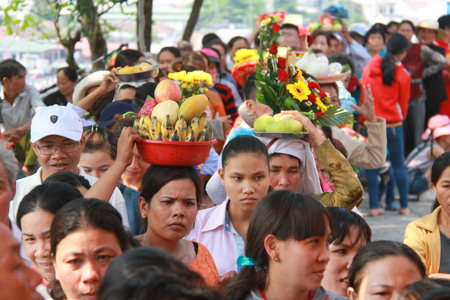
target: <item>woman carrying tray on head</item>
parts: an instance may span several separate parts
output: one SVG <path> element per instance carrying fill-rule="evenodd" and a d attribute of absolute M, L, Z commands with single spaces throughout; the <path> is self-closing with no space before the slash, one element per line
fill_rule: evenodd
<path fill-rule="evenodd" d="M 356 174 L 353 170 L 350 164 L 340 152 L 334 148 L 333 144 L 320 133 L 310 120 L 298 111 L 286 111 L 281 114 L 290 114 L 295 119 L 299 121 L 303 124 L 305 129 L 309 134 L 305 136 L 305 141 L 300 139 L 261 139 L 268 147 L 270 170 L 270 182 L 272 187 L 276 190 L 285 190 L 300 191 L 312 195 L 327 206 L 336 206 L 346 208 L 350 210 L 362 199 L 363 193 L 363 189 Z M 310 145 L 325 169 L 321 171 L 327 172 L 334 182 L 336 189 L 334 192 L 327 192 L 323 193 L 321 187 L 313 153 L 310 148 Z"/>

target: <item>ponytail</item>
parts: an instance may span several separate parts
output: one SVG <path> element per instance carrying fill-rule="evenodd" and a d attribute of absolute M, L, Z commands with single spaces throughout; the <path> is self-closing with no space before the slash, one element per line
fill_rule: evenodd
<path fill-rule="evenodd" d="M 395 81 L 396 67 L 396 62 L 394 57 L 392 53 L 388 52 L 385 57 L 381 63 L 382 76 L 382 80 L 384 85 L 391 86 L 392 82 Z"/>
<path fill-rule="evenodd" d="M 255 287 L 261 290 L 265 290 L 266 276 L 266 272 L 265 268 L 261 269 L 257 266 L 244 266 L 241 270 L 233 279 L 227 288 L 226 293 L 226 299 L 231 300 L 237 300 L 246 299 Z"/>

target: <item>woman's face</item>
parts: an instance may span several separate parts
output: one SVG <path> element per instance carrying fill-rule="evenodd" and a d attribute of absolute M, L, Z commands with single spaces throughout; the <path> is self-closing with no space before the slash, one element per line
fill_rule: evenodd
<path fill-rule="evenodd" d="M 130 166 L 128 166 L 123 174 L 129 182 L 142 182 L 143 177 L 146 171 L 150 166 L 150 164 L 143 161 L 139 155 L 138 151 L 136 146 L 134 146 L 133 153 L 133 158 L 132 162 Z"/>
<path fill-rule="evenodd" d="M 30 260 L 36 267 L 42 276 L 49 282 L 55 281 L 55 273 L 50 253 L 50 232 L 51 226 L 54 216 L 53 214 L 42 210 L 38 210 L 24 215 L 21 219 L 22 232 L 23 246 L 25 253 Z"/>
<path fill-rule="evenodd" d="M 231 48 L 229 53 L 230 53 L 231 58 L 234 58 L 235 56 L 236 51 L 241 50 L 239 49 L 244 49 L 249 48 L 248 42 L 247 41 L 243 39 L 239 39 L 233 43 L 233 47 Z"/>
<path fill-rule="evenodd" d="M 140 201 L 141 213 L 147 214 L 148 218 L 148 234 L 163 240 L 180 240 L 190 232 L 194 224 L 198 210 L 196 192 L 196 188 L 192 180 L 188 179 L 180 179 L 171 181 L 161 188 L 152 198 L 149 206 L 141 196 Z"/>
<path fill-rule="evenodd" d="M 78 165 L 84 170 L 86 174 L 94 177 L 99 178 L 109 169 L 114 162 L 111 156 L 107 152 L 103 151 L 98 151 L 91 153 L 81 153 L 80 161 Z"/>
<path fill-rule="evenodd" d="M 72 95 L 75 87 L 77 83 L 77 81 L 74 82 L 70 81 L 68 77 L 66 77 L 63 71 L 61 71 L 57 73 L 57 86 L 62 95 L 67 96 Z"/>
<path fill-rule="evenodd" d="M 431 45 L 436 38 L 437 33 L 436 30 L 423 28 L 419 28 L 418 31 L 417 37 L 419 40 L 421 44 L 427 45 Z"/>
<path fill-rule="evenodd" d="M 303 290 L 317 290 L 321 285 L 327 264 L 330 258 L 329 245 L 328 241 L 331 236 L 331 230 L 327 223 L 327 229 L 324 236 L 319 236 L 311 237 L 301 241 L 297 241 L 293 239 L 286 241 L 281 241 L 279 248 L 279 262 L 275 263 L 279 275 L 286 283 L 287 287 L 294 287 Z"/>
<path fill-rule="evenodd" d="M 348 279 L 348 271 L 354 257 L 361 247 L 363 247 L 366 243 L 364 239 L 357 240 L 359 232 L 359 230 L 356 226 L 352 226 L 349 232 L 343 241 L 339 244 L 332 243 L 330 246 L 330 260 L 327 266 L 324 279 L 322 283 L 325 289 L 333 292 L 340 296 L 347 297 Z"/>
<path fill-rule="evenodd" d="M 222 46 L 218 44 L 215 44 L 210 47 L 214 49 L 215 49 L 219 52 L 220 56 L 220 66 L 224 68 L 225 68 L 226 62 L 226 51 Z"/>
<path fill-rule="evenodd" d="M 328 55 L 335 54 L 333 53 L 338 53 L 342 52 L 343 45 L 341 40 L 333 38 L 334 39 L 330 39 L 330 46 L 328 50 Z"/>
<path fill-rule="evenodd" d="M 441 174 L 441 175 L 436 184 L 431 183 L 432 186 L 435 191 L 437 199 L 440 204 L 442 208 L 446 213 L 450 215 L 450 167 L 447 167 Z"/>
<path fill-rule="evenodd" d="M 407 41 L 411 41 L 412 36 L 414 35 L 414 31 L 410 24 L 406 24 L 408 23 L 404 23 L 399 26 L 398 33 L 403 35 L 404 36 L 409 40 Z"/>
<path fill-rule="evenodd" d="M 165 51 L 159 54 L 159 66 L 162 70 L 163 69 L 169 70 L 170 65 L 172 61 L 176 58 L 174 54 L 173 54 L 169 51 Z"/>
<path fill-rule="evenodd" d="M 349 287 L 347 293 L 350 300 L 362 299 L 367 300 L 375 299 L 378 300 L 396 300 L 400 298 L 405 287 L 410 284 L 423 279 L 417 265 L 415 264 L 409 259 L 403 256 L 393 256 L 389 257 L 383 258 L 368 264 L 363 272 L 363 276 L 358 294 L 355 293 L 352 287 Z"/>
<path fill-rule="evenodd" d="M 275 156 L 270 159 L 270 185 L 276 190 L 288 190 L 295 191 L 296 188 L 300 181 L 301 177 L 299 161 L 298 159 L 290 155 L 284 154 L 280 154 Z"/>
<path fill-rule="evenodd" d="M 56 278 L 60 283 L 65 294 L 68 300 L 93 300 L 97 299 L 97 294 L 100 282 L 110 264 L 115 257 L 119 256 L 122 252 L 118 238 L 114 233 L 98 228 L 87 227 L 89 228 L 80 229 L 71 233 L 61 240 L 57 247 L 53 261 L 55 268 Z"/>
<path fill-rule="evenodd" d="M 328 55 L 328 47 L 327 38 L 323 35 L 318 35 L 315 39 L 313 45 L 312 43 L 311 48 L 312 50 L 316 49 L 320 50 L 324 52 L 324 55 Z"/>
<path fill-rule="evenodd" d="M 321 88 L 322 90 L 330 95 L 330 103 L 336 106 L 340 107 L 340 101 L 338 95 L 338 93 L 334 86 L 330 85 L 322 85 Z"/>
<path fill-rule="evenodd" d="M 269 169 L 265 158 L 262 154 L 252 153 L 242 153 L 230 158 L 225 166 L 221 169 L 219 169 L 219 173 L 222 183 L 225 188 L 230 201 L 240 209 L 247 212 L 252 212 L 261 198 L 266 195 L 270 185 Z"/>
<path fill-rule="evenodd" d="M 384 43 L 383 36 L 379 33 L 373 33 L 375 34 L 371 34 L 368 38 L 366 46 L 372 51 L 378 53 L 380 53 L 384 45 Z"/>

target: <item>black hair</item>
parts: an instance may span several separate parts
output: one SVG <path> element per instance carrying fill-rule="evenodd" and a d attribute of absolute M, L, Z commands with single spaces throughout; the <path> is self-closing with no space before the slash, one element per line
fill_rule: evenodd
<path fill-rule="evenodd" d="M 246 77 L 244 87 L 244 99 L 247 100 L 252 100 L 257 101 L 257 97 L 256 78 L 256 74 L 254 73 L 252 73 Z"/>
<path fill-rule="evenodd" d="M 231 158 L 243 153 L 252 153 L 257 154 L 261 154 L 269 167 L 268 151 L 266 146 L 258 139 L 252 136 L 237 136 L 227 143 L 222 152 L 222 166 L 225 170 L 225 168 Z"/>
<path fill-rule="evenodd" d="M 280 29 L 282 30 L 285 29 L 293 29 L 297 31 L 297 34 L 299 34 L 299 30 L 298 26 L 295 25 L 290 23 L 284 23 L 281 27 Z"/>
<path fill-rule="evenodd" d="M 219 45 L 224 49 L 225 53 L 225 55 L 228 51 L 229 50 L 227 45 L 221 40 L 220 39 L 216 39 L 211 41 L 203 48 L 209 48 L 213 49 L 212 46 L 217 45 Z M 220 58 L 220 54 L 219 52 L 219 56 Z"/>
<path fill-rule="evenodd" d="M 402 24 L 406 24 L 410 25 L 414 33 L 415 31 L 415 26 L 413 22 L 409 20 L 402 20 L 399 24 L 399 28 Z"/>
<path fill-rule="evenodd" d="M 146 101 L 148 95 L 149 96 L 153 98 L 154 98 L 154 93 L 157 85 L 158 84 L 153 82 L 149 82 L 144 84 L 137 88 L 136 95 L 135 97 L 140 99 L 144 101 Z"/>
<path fill-rule="evenodd" d="M 86 178 L 81 175 L 76 174 L 70 171 L 62 171 L 49 175 L 51 176 L 47 177 L 44 183 L 64 183 L 70 185 L 75 188 L 84 187 L 88 189 L 92 188 L 89 182 Z"/>
<path fill-rule="evenodd" d="M 434 162 L 432 166 L 431 173 L 431 184 L 436 185 L 440 178 L 443 172 L 449 167 L 450 167 L 450 152 L 445 152 L 437 158 Z"/>
<path fill-rule="evenodd" d="M 3 83 L 4 78 L 6 78 L 10 79 L 14 76 L 18 75 L 21 71 L 26 71 L 25 67 L 17 61 L 14 59 L 6 59 L 0 62 L 0 81 L 3 86 L 4 82 Z"/>
<path fill-rule="evenodd" d="M 115 63 L 115 67 L 121 67 L 132 66 L 136 64 L 141 57 L 145 57 L 143 53 L 139 51 L 131 49 L 125 49 L 127 50 L 120 51 L 116 57 Z"/>
<path fill-rule="evenodd" d="M 386 31 L 387 27 L 385 24 L 381 23 L 378 22 L 378 23 L 373 24 L 371 28 L 371 29 L 374 28 L 372 29 L 377 29 L 383 32 L 383 36 Z"/>
<path fill-rule="evenodd" d="M 153 299 L 176 300 L 181 299 L 194 300 L 206 300 L 223 299 L 219 293 L 208 288 L 203 278 L 197 273 L 190 270 L 182 263 L 163 251 L 154 247 L 142 247 L 142 248 L 131 250 L 114 259 L 108 268 L 100 284 L 98 294 L 98 300 L 140 300 Z"/>
<path fill-rule="evenodd" d="M 238 275 L 234 277 L 227 289 L 226 295 L 229 300 L 245 299 L 249 295 L 250 291 L 257 288 L 262 290 L 266 287 L 269 262 L 269 256 L 266 251 L 264 244 L 265 238 L 272 233 L 278 240 L 285 241 L 292 239 L 297 241 L 301 241 L 311 237 L 324 237 L 329 227 L 333 234 L 333 227 L 332 220 L 324 205 L 312 196 L 305 194 L 301 194 L 285 190 L 271 192 L 263 197 L 256 207 L 252 215 L 247 234 L 247 242 L 245 248 L 245 256 L 253 260 L 255 266 L 247 266 L 242 268 Z"/>
<path fill-rule="evenodd" d="M 407 286 L 404 290 L 399 300 L 417 300 L 431 290 L 444 286 L 446 286 L 435 280 L 430 278 L 427 278 L 413 283 Z M 447 286 L 450 282 L 450 281 L 443 279 L 447 282 Z"/>
<path fill-rule="evenodd" d="M 322 50 L 318 49 L 312 49 L 314 50 L 310 50 L 315 54 L 324 54 L 324 52 Z"/>
<path fill-rule="evenodd" d="M 217 34 L 213 33 L 207 33 L 209 34 L 205 34 L 202 39 L 202 48 L 206 48 L 206 45 L 212 41 L 215 40 L 220 40 L 220 38 Z"/>
<path fill-rule="evenodd" d="M 396 61 L 393 55 L 400 53 L 405 50 L 409 49 L 410 44 L 406 37 L 402 35 L 397 33 L 392 35 L 388 42 L 387 48 L 387 52 L 381 64 L 382 76 L 383 84 L 389 86 L 395 81 L 395 75 L 397 70 Z"/>
<path fill-rule="evenodd" d="M 166 46 L 168 47 L 162 47 L 157 56 L 157 61 L 159 62 L 160 55 L 164 52 L 168 52 L 172 53 L 175 57 L 176 58 L 181 57 L 181 53 L 179 49 L 171 46 Z"/>
<path fill-rule="evenodd" d="M 98 151 L 103 151 L 109 154 L 112 159 L 115 160 L 117 156 L 117 147 L 118 139 L 114 135 L 108 128 L 104 126 L 93 125 L 84 129 L 83 134 L 85 138 L 86 143 L 85 147 L 81 153 L 94 153 Z"/>
<path fill-rule="evenodd" d="M 140 188 L 141 196 L 149 206 L 155 194 L 171 181 L 183 179 L 187 179 L 192 181 L 196 189 L 196 195 L 197 207 L 199 208 L 202 202 L 203 188 L 200 178 L 196 170 L 192 167 L 165 166 L 151 165 L 146 171 Z M 143 227 L 146 232 L 147 229 L 148 221 L 145 217 Z"/>
<path fill-rule="evenodd" d="M 408 259 L 417 266 L 419 272 L 422 278 L 426 278 L 426 271 L 420 257 L 416 253 L 415 251 L 405 244 L 391 241 L 374 241 L 362 247 L 355 256 L 354 258 L 348 274 L 348 286 L 353 288 L 356 294 L 358 293 L 364 276 L 366 276 L 365 270 L 370 263 L 389 257 L 398 257 L 402 256 Z"/>
<path fill-rule="evenodd" d="M 355 65 L 352 59 L 348 54 L 342 53 L 335 53 L 327 56 L 329 63 L 336 62 L 340 63 L 343 66 L 348 65 L 350 68 L 351 72 L 351 76 L 352 78 L 355 73 Z"/>
<path fill-rule="evenodd" d="M 76 82 L 78 80 L 78 76 L 76 70 L 73 68 L 69 66 L 67 67 L 59 68 L 56 72 L 56 74 L 60 72 L 61 71 L 63 71 L 64 75 L 72 82 Z"/>
<path fill-rule="evenodd" d="M 236 36 L 232 38 L 231 38 L 227 45 L 229 49 L 232 49 L 233 46 L 236 41 L 240 40 L 244 40 L 249 44 L 248 40 L 244 37 L 240 36 Z"/>
<path fill-rule="evenodd" d="M 386 38 L 385 35 L 385 31 L 377 27 L 373 27 L 367 31 L 364 37 L 364 44 L 366 45 L 370 36 L 378 33 L 379 34 L 381 35 L 383 39 L 383 43 L 384 43 Z"/>
<path fill-rule="evenodd" d="M 327 41 L 327 45 L 330 46 L 330 35 L 326 32 L 322 30 L 314 30 L 316 31 L 312 32 L 312 35 L 314 39 L 315 40 L 318 36 L 323 35 L 326 39 Z"/>
<path fill-rule="evenodd" d="M 440 30 L 441 29 L 445 30 L 446 28 L 450 28 L 450 15 L 442 15 L 438 20 Z"/>
<path fill-rule="evenodd" d="M 450 288 L 446 287 L 441 287 L 443 288 L 437 288 L 432 290 L 428 292 L 419 299 L 421 300 L 446 300 L 450 299 Z"/>
<path fill-rule="evenodd" d="M 390 27 L 396 26 L 398 28 L 400 24 L 399 22 L 394 21 L 390 21 L 386 26 L 386 31 L 387 33 L 387 29 L 392 28 Z"/>
<path fill-rule="evenodd" d="M 356 242 L 363 241 L 367 244 L 371 242 L 371 228 L 363 218 L 357 214 L 349 210 L 339 207 L 327 207 L 327 209 L 330 214 L 333 221 L 334 234 L 329 242 L 337 245 L 343 242 L 347 235 L 351 233 L 352 229 L 356 227 L 358 233 L 357 237 L 352 246 L 356 245 Z"/>
<path fill-rule="evenodd" d="M 127 103 L 133 106 L 136 110 L 138 113 L 141 110 L 145 103 L 145 99 L 141 99 L 137 97 L 133 99 L 123 99 L 116 102 L 122 102 Z"/>
<path fill-rule="evenodd" d="M 75 199 L 83 198 L 83 196 L 79 190 L 68 184 L 60 182 L 47 182 L 33 188 L 23 199 L 20 203 L 16 217 L 16 223 L 20 230 L 22 230 L 22 226 L 21 221 L 22 217 L 29 213 L 41 210 L 55 215 L 64 205 Z"/>

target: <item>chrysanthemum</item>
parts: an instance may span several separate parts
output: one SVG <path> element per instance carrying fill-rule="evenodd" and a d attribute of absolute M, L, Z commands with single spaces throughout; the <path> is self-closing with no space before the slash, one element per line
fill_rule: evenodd
<path fill-rule="evenodd" d="M 297 81 L 296 83 L 286 85 L 289 92 L 293 97 L 301 102 L 308 99 L 308 95 L 312 94 L 311 93 L 306 83 L 302 81 Z"/>

